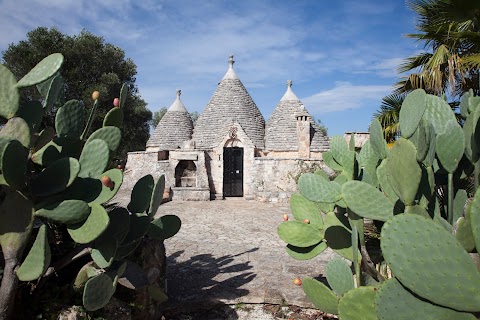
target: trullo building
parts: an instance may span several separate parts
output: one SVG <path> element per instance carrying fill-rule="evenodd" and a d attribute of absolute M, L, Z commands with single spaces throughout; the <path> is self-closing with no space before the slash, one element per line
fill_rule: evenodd
<path fill-rule="evenodd" d="M 179 89 L 174 101 L 155 129 L 148 142 L 146 151 L 129 153 L 125 172 L 127 185 L 148 173 L 153 174 L 155 178 L 164 173 L 166 180 L 166 194 L 174 200 L 199 200 L 222 199 L 226 197 L 242 197 L 253 200 L 279 202 L 285 202 L 296 189 L 296 181 L 301 173 L 317 167 L 323 167 L 322 152 L 329 149 L 329 142 L 303 104 L 292 90 L 292 81 L 287 81 L 286 91 L 268 120 L 266 121 L 235 71 L 233 56 L 230 56 L 228 69 L 215 90 L 209 102 L 194 125 L 184 104 L 182 103 Z"/>

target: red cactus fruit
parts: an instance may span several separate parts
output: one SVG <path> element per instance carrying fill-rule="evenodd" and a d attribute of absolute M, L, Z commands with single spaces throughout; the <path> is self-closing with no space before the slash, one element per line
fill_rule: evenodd
<path fill-rule="evenodd" d="M 114 107 L 118 107 L 119 105 L 119 99 L 117 98 L 116 97 L 113 101 L 113 103 Z"/>
<path fill-rule="evenodd" d="M 304 219 L 303 222 L 307 224 L 311 223 L 310 222 L 310 220 L 308 219 Z"/>
<path fill-rule="evenodd" d="M 102 184 L 108 188 L 112 189 L 114 187 L 114 183 L 111 179 L 111 178 L 105 175 L 103 176 L 102 176 L 101 180 Z"/>
<path fill-rule="evenodd" d="M 294 277 L 293 283 L 298 286 L 301 286 L 302 284 L 302 280 L 300 278 L 296 277 L 295 279 Z"/>
<path fill-rule="evenodd" d="M 289 218 L 288 214 L 284 214 L 283 217 L 283 221 L 288 221 L 289 219 Z"/>

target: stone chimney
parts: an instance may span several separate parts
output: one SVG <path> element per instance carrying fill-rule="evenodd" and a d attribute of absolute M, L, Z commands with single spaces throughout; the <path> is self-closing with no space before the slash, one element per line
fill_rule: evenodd
<path fill-rule="evenodd" d="M 310 158 L 310 131 L 311 129 L 310 116 L 302 104 L 302 108 L 296 115 L 297 132 L 298 142 L 298 158 Z"/>

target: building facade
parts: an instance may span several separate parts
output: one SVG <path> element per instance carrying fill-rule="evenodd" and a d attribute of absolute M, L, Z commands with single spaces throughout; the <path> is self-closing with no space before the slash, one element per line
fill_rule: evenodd
<path fill-rule="evenodd" d="M 266 123 L 264 118 L 233 68 L 233 56 L 230 56 L 228 70 L 218 85 L 206 107 L 194 125 L 180 97 L 181 92 L 177 91 L 176 99 L 160 121 L 149 140 L 145 151 L 129 153 L 125 170 L 126 186 L 146 174 L 153 174 L 155 178 L 164 173 L 166 180 L 165 195 L 173 200 L 199 200 L 222 199 L 226 197 L 242 197 L 252 200 L 279 202 L 286 202 L 292 193 L 296 192 L 296 183 L 301 173 L 324 167 L 322 160 L 322 152 L 329 150 L 329 142 L 302 103 L 292 90 L 292 82 L 288 80 L 286 92 Z"/>

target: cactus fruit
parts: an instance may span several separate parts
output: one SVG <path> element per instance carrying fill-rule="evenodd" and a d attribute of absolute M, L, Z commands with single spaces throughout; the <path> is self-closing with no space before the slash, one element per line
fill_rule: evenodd
<path fill-rule="evenodd" d="M 118 98 L 114 98 L 113 102 L 113 106 L 116 107 L 120 106 L 119 105 L 119 99 Z"/>
<path fill-rule="evenodd" d="M 92 96 L 92 100 L 96 100 L 99 99 L 100 95 L 100 92 L 98 91 L 93 91 L 91 98 Z"/>
<path fill-rule="evenodd" d="M 319 211 L 320 211 L 317 204 L 313 202 L 308 200 L 299 194 L 293 194 L 290 199 L 290 207 L 293 215 L 295 219 L 299 221 L 303 221 L 307 220 L 313 226 L 319 229 L 323 229 L 323 220 L 321 215 Z M 287 220 L 284 219 L 284 221 L 288 221 L 288 214 L 287 216 Z"/>
<path fill-rule="evenodd" d="M 283 221 L 288 221 L 289 219 L 289 218 L 288 214 L 284 214 L 283 217 Z"/>
<path fill-rule="evenodd" d="M 106 175 L 103 175 L 101 179 L 102 185 L 108 188 L 112 189 L 114 186 L 114 184 L 111 178 Z"/>
<path fill-rule="evenodd" d="M 302 284 L 302 280 L 300 278 L 296 277 L 295 279 L 294 277 L 293 283 L 298 286 L 301 286 Z"/>

